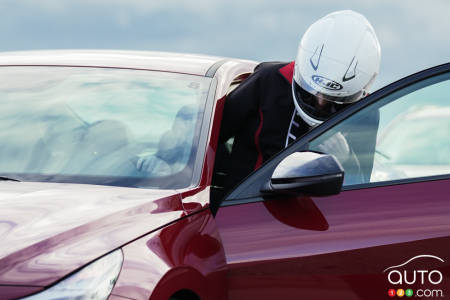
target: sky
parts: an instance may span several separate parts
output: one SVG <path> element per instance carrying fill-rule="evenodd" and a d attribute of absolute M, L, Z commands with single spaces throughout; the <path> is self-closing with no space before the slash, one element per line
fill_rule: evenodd
<path fill-rule="evenodd" d="M 450 0 L 343 0 L 339 1 L 327 0 L 304 1 L 300 0 L 148 0 L 0 0 L 0 51 L 8 51 L 42 49 L 125 49 L 195 53 L 249 59 L 259 61 L 291 61 L 295 59 L 298 44 L 304 32 L 314 21 L 333 11 L 345 9 L 351 9 L 365 15 L 374 27 L 381 45 L 382 55 L 380 71 L 373 90 L 417 71 L 450 61 Z"/>

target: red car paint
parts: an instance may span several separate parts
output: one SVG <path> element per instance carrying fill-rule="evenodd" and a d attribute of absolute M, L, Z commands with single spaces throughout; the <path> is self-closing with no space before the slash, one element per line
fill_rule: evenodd
<path fill-rule="evenodd" d="M 230 299 L 271 299 L 279 297 L 326 299 L 332 296 L 336 299 L 383 299 L 390 286 L 382 270 L 416 255 L 430 252 L 439 257 L 448 257 L 450 224 L 448 216 L 450 209 L 448 193 L 449 180 L 436 181 L 342 192 L 338 195 L 329 197 L 280 199 L 271 201 L 225 207 L 219 209 L 216 219 L 225 249 L 229 271 L 229 289 Z M 445 273 L 448 288 L 450 272 L 450 263 L 447 259 L 439 268 Z M 432 205 L 422 202 L 433 191 Z"/>
<path fill-rule="evenodd" d="M 136 299 L 142 299 L 147 298 L 151 295 L 150 299 L 167 299 L 177 291 L 187 289 L 194 292 L 203 299 L 226 299 L 226 263 L 220 238 L 211 212 L 207 209 L 200 212 L 184 218 L 158 231 L 144 237 L 128 245 L 123 248 L 125 260 L 119 279 L 112 294 L 123 295 Z"/>
<path fill-rule="evenodd" d="M 450 224 L 449 180 L 445 180 L 345 191 L 338 195 L 322 198 L 296 197 L 221 207 L 214 219 L 209 209 L 210 189 L 221 118 L 226 93 L 233 79 L 244 73 L 251 72 L 256 63 L 230 59 L 218 69 L 214 76 L 217 81 L 214 106 L 200 182 L 197 186 L 176 190 L 155 190 L 74 184 L 11 182 L 0 182 L 0 200 L 11 204 L 0 209 L 0 229 L 2 240 L 0 251 L 0 299 L 12 299 L 32 294 L 44 289 L 71 273 L 115 249 L 122 248 L 124 260 L 120 274 L 109 299 L 140 299 L 167 300 L 173 295 L 195 295 L 201 300 L 232 299 L 385 299 L 390 288 L 383 270 L 418 254 L 429 253 L 445 258 L 445 262 L 435 267 L 445 275 L 443 281 L 448 292 L 450 265 L 448 261 Z M 220 59 L 207 57 L 190 57 L 182 63 L 175 55 L 140 53 L 109 53 L 99 60 L 103 53 L 43 53 L 31 53 L 23 62 L 19 55 L 13 59 L 0 58 L 0 64 L 51 65 L 53 60 L 61 64 L 152 69 L 203 75 Z"/>

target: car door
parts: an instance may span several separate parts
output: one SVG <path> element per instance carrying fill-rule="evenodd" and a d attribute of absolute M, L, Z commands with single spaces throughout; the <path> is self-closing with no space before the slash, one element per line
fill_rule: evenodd
<path fill-rule="evenodd" d="M 445 64 L 410 76 L 372 94 L 310 132 L 280 153 L 247 178 L 226 197 L 217 211 L 216 220 L 224 247 L 228 266 L 229 299 L 384 299 L 397 296 L 450 297 L 450 79 L 450 64 Z M 327 147 L 345 169 L 344 182 L 340 193 L 332 196 L 318 197 L 276 194 L 265 196 L 260 189 L 270 180 L 275 169 L 285 157 L 295 152 L 308 151 L 322 151 L 327 144 L 337 147 Z M 342 153 L 336 145 L 336 136 L 344 137 L 349 151 Z"/>

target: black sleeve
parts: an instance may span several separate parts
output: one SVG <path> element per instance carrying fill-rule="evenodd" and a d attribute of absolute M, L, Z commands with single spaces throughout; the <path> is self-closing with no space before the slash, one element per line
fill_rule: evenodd
<path fill-rule="evenodd" d="M 249 115 L 257 113 L 260 90 L 260 77 L 259 65 L 255 68 L 255 72 L 245 80 L 233 91 L 226 97 L 224 107 L 219 140 L 219 143 L 224 143 L 230 138 L 234 136 L 241 130 L 249 116 Z"/>

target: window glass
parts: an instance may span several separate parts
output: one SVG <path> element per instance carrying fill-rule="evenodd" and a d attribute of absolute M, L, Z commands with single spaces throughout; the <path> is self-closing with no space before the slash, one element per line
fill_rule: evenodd
<path fill-rule="evenodd" d="M 191 177 L 204 107 L 210 82 L 209 78 L 190 75 L 150 71 L 102 68 L 41 67 L 1 67 L 0 72 L 0 129 L 0 176 L 10 176 L 21 180 L 79 182 L 131 186 L 145 186 L 171 188 L 189 185 Z"/>
<path fill-rule="evenodd" d="M 348 185 L 450 174 L 450 85 L 449 74 L 445 74 L 422 81 L 390 95 L 354 114 L 314 140 L 309 145 L 310 150 L 323 152 L 335 155 L 344 168 L 345 173 L 344 186 Z"/>

